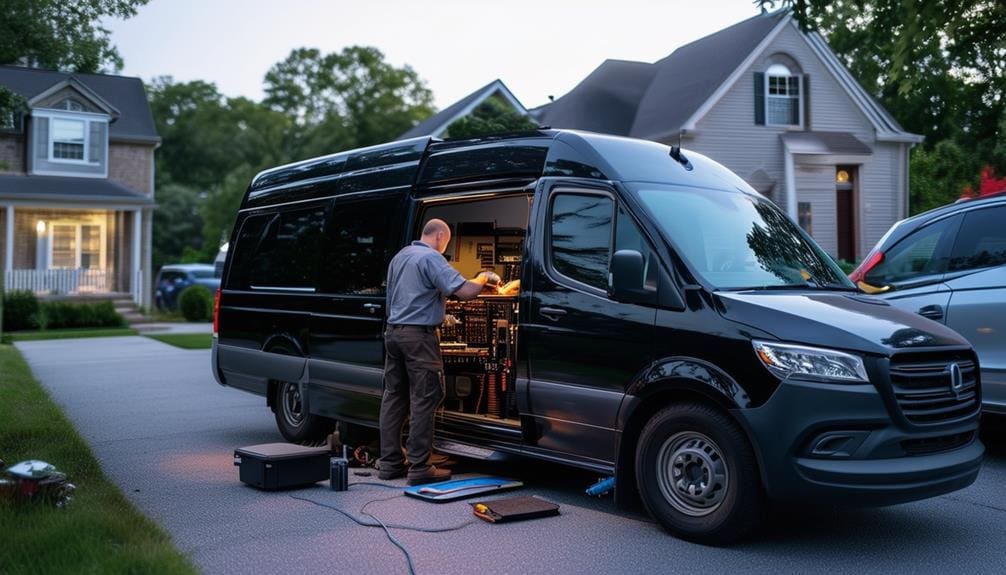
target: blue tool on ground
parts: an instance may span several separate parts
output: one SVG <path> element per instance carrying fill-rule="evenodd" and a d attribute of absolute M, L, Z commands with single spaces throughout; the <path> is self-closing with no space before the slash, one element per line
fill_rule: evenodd
<path fill-rule="evenodd" d="M 482 494 L 498 492 L 522 487 L 523 483 L 513 479 L 498 477 L 474 477 L 463 479 L 459 479 L 429 484 L 407 487 L 404 491 L 405 495 L 433 502 L 447 502 Z"/>
<path fill-rule="evenodd" d="M 608 477 L 597 482 L 586 490 L 586 494 L 592 496 L 600 496 L 614 488 L 615 484 L 615 477 Z"/>

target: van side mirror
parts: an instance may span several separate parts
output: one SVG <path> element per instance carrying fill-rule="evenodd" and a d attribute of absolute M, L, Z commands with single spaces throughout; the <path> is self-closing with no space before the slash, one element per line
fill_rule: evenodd
<path fill-rule="evenodd" d="M 610 298 L 616 301 L 636 303 L 653 303 L 656 298 L 655 290 L 646 290 L 644 283 L 644 258 L 640 252 L 633 250 L 618 250 L 613 255 L 609 272 L 609 279 L 608 294 Z"/>

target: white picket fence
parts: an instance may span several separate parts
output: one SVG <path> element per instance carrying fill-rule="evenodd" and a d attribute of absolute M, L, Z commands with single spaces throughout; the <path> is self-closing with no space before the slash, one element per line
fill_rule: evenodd
<path fill-rule="evenodd" d="M 108 292 L 113 284 L 113 273 L 109 270 L 87 269 L 52 269 L 46 270 L 16 269 L 5 272 L 5 287 L 6 291 L 21 290 L 27 290 L 42 294 L 71 294 Z"/>

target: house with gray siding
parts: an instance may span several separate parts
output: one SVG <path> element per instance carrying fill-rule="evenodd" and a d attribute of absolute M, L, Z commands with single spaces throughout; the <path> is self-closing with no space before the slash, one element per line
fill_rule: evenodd
<path fill-rule="evenodd" d="M 681 145 L 714 158 L 745 179 L 754 188 L 778 204 L 834 257 L 851 261 L 862 258 L 892 224 L 908 215 L 908 151 L 923 138 L 908 132 L 856 81 L 818 33 L 801 31 L 787 10 L 758 15 L 681 47 L 655 63 L 607 59 L 567 94 L 528 112 L 543 126 L 586 130 Z M 442 123 L 436 116 L 424 122 L 428 134 Z"/>
<path fill-rule="evenodd" d="M 129 294 L 140 305 L 149 305 L 151 248 L 151 217 L 154 206 L 154 152 L 160 141 L 141 79 L 99 74 L 78 74 L 0 65 L 0 85 L 22 97 L 27 104 L 22 112 L 0 119 L 0 251 L 6 290 L 25 289 L 42 294 Z"/>

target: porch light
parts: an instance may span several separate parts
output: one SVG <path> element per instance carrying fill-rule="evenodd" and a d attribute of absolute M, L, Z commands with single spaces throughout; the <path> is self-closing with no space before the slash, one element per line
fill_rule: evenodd
<path fill-rule="evenodd" d="M 45 221 L 43 220 L 38 220 L 36 226 L 36 230 L 38 234 L 42 234 L 45 233 L 46 227 Z"/>
<path fill-rule="evenodd" d="M 844 170 L 838 170 L 836 174 L 836 183 L 845 183 L 849 182 L 849 175 L 848 171 Z"/>

